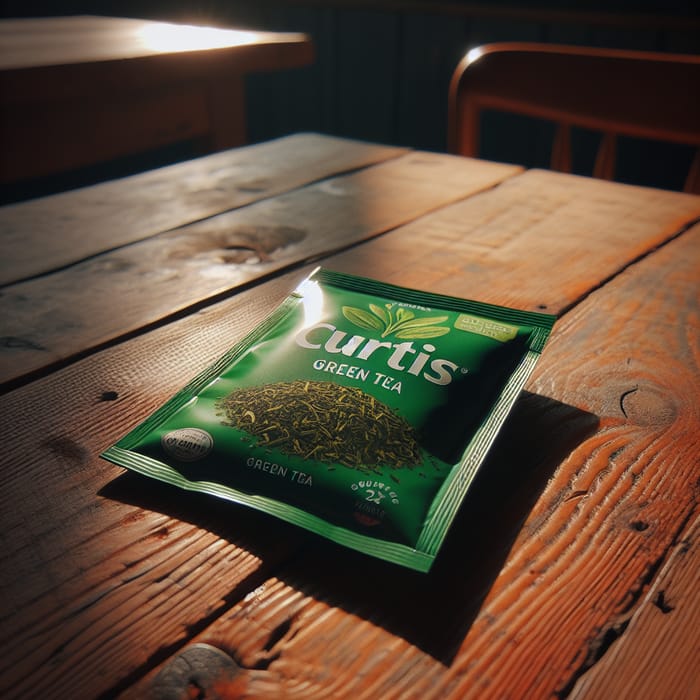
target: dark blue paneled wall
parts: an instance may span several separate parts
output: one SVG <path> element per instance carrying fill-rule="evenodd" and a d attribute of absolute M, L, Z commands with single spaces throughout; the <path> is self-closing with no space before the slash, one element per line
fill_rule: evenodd
<path fill-rule="evenodd" d="M 317 58 L 313 67 L 250 77 L 248 84 L 248 140 L 255 142 L 297 131 L 313 131 L 437 151 L 446 149 L 447 90 L 452 71 L 469 48 L 491 41 L 526 40 L 666 51 L 699 52 L 700 21 L 690 2 L 640 0 L 633 3 L 611 0 L 605 3 L 542 1 L 535 6 L 514 0 L 479 4 L 454 2 L 297 2 L 280 0 L 187 2 L 183 1 L 144 0 L 120 2 L 108 1 L 48 3 L 4 2 L 4 16 L 55 14 L 108 14 L 249 27 L 257 29 L 308 32 L 315 42 Z M 548 164 L 550 127 L 506 115 L 491 115 L 485 125 L 482 157 L 543 167 Z M 620 176 L 622 180 L 679 189 L 690 149 L 661 147 L 651 151 L 643 143 L 621 143 Z M 575 170 L 582 173 L 590 172 L 595 135 L 585 133 L 575 134 Z M 172 150 L 128 166 L 134 169 L 188 156 L 187 150 Z"/>

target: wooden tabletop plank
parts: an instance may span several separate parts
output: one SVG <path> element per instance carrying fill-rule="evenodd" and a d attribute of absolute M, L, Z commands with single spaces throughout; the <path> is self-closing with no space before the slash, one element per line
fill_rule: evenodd
<path fill-rule="evenodd" d="M 439 154 L 411 153 L 359 171 L 329 179 L 112 251 L 50 274 L 6 287 L 3 293 L 9 313 L 0 324 L 0 337 L 5 338 L 0 383 L 9 382 L 165 318 L 188 307 L 233 290 L 289 266 L 346 247 L 417 218 L 444 205 L 490 187 L 521 171 L 517 166 L 486 163 Z"/>
<path fill-rule="evenodd" d="M 295 68 L 307 65 L 313 60 L 314 52 L 310 38 L 302 33 L 262 32 L 217 27 L 177 24 L 139 19 L 90 16 L 66 16 L 0 20 L 0 36 L 4 50 L 0 58 L 0 97 L 4 106 L 39 104 L 65 99 L 107 97 L 114 91 L 123 93 L 164 84 L 176 85 L 183 80 L 239 77 L 250 72 Z"/>
<path fill-rule="evenodd" d="M 684 531 L 679 533 L 673 548 L 654 581 L 644 593 L 643 602 L 638 606 L 621 636 L 606 655 L 579 680 L 569 697 L 573 700 L 599 697 L 700 698 L 700 646 L 698 642 L 698 630 L 700 626 L 700 598 L 698 594 L 698 578 L 700 570 L 700 518 L 695 517 Z M 653 673 L 638 673 L 640 669 L 654 669 Z"/>
<path fill-rule="evenodd" d="M 206 310 L 190 316 L 186 321 L 150 333 L 0 398 L 0 435 L 25 447 L 3 456 L 3 487 L 0 491 L 0 573 L 2 632 L 0 636 L 0 697 L 96 697 L 132 677 L 138 678 L 149 669 L 150 657 L 183 645 L 208 616 L 216 617 L 251 590 L 295 550 L 295 530 L 280 535 L 279 523 L 256 513 L 231 510 L 230 505 L 167 490 L 103 461 L 96 456 L 154 409 L 258 322 L 291 288 L 289 278 L 240 294 L 228 303 L 225 323 L 209 324 Z M 133 363 L 137 352 L 153 361 Z"/>
<path fill-rule="evenodd" d="M 315 134 L 297 134 L 272 141 L 220 153 L 86 188 L 0 208 L 0 237 L 3 253 L 0 259 L 0 284 L 6 284 L 48 272 L 143 239 L 295 188 L 313 181 L 399 156 L 407 150 Z"/>
<path fill-rule="evenodd" d="M 73 64 L 126 60 L 179 52 L 228 49 L 254 44 L 303 42 L 307 40 L 303 34 L 250 31 L 219 27 L 178 24 L 131 18 L 82 15 L 75 16 L 3 19 L 0 23 L 0 37 L 4 49 L 0 56 L 0 71 Z"/>
<path fill-rule="evenodd" d="M 615 639 L 623 650 L 630 620 L 643 616 L 649 594 L 676 580 L 687 591 L 686 576 L 696 577 L 697 541 L 686 539 L 689 518 L 694 511 L 700 449 L 698 441 L 700 378 L 697 314 L 700 225 L 622 272 L 564 315 L 527 388 L 536 393 L 523 396 L 473 488 L 432 573 L 422 577 L 318 542 L 192 640 L 214 645 L 237 662 L 241 672 L 220 689 L 262 698 L 293 696 L 303 690 L 308 697 L 397 698 L 403 697 L 440 698 L 568 697 L 579 681 L 600 663 L 617 676 L 619 685 L 682 691 L 697 686 L 697 674 L 686 667 L 678 680 L 670 676 L 680 667 L 659 668 L 656 658 L 644 666 L 638 654 L 627 654 L 621 667 L 606 658 Z M 123 695 L 123 699 L 147 696 L 171 658 Z M 696 615 L 697 603 L 676 595 L 680 615 Z M 680 541 L 694 548 L 691 561 L 681 553 Z M 692 624 L 682 625 L 681 640 L 692 633 Z M 697 648 L 680 656 L 696 658 Z"/>
<path fill-rule="evenodd" d="M 640 326 L 659 320 L 653 348 L 667 368 L 662 380 L 680 396 L 696 395 L 697 372 L 677 330 L 679 316 L 697 300 L 697 232 L 688 232 L 619 275 L 620 282 L 649 267 L 648 277 L 581 293 L 582 283 L 556 274 L 538 301 L 553 309 L 565 299 L 588 297 L 561 321 L 531 388 L 539 393 L 520 400 L 509 431 L 489 463 L 490 477 L 455 532 L 436 577 L 424 577 L 321 543 L 265 518 L 145 483 L 138 477 L 116 479 L 123 472 L 95 456 L 153 410 L 258 322 L 310 268 L 296 271 L 90 357 L 0 398 L 1 430 L 5 451 L 0 508 L 4 582 L 3 687 L 45 695 L 75 687 L 89 696 L 127 687 L 193 638 L 218 640 L 219 627 L 202 628 L 220 616 L 230 650 L 246 663 L 256 659 L 271 671 L 297 666 L 313 646 L 322 659 L 331 644 L 336 661 L 354 658 L 362 641 L 363 659 L 378 675 L 365 687 L 380 694 L 411 680 L 452 693 L 469 674 L 471 661 L 490 674 L 521 634 L 538 636 L 544 629 L 520 627 L 544 601 L 538 591 L 555 590 L 566 599 L 581 592 L 566 571 L 577 563 L 577 535 L 586 548 L 602 523 L 618 522 L 615 544 L 638 557 L 612 587 L 610 600 L 592 585 L 601 605 L 595 620 L 572 617 L 573 637 L 563 645 L 574 659 L 575 640 L 596 642 L 591 623 L 604 627 L 647 563 L 658 554 L 690 494 L 678 491 L 692 453 L 678 454 L 662 491 L 668 495 L 657 521 L 639 511 L 636 495 L 614 492 L 614 484 L 642 484 L 652 489 L 656 459 L 664 459 L 671 448 L 626 455 L 626 440 L 644 447 L 654 424 L 629 425 L 620 415 L 620 397 L 643 380 L 651 382 L 656 372 L 618 358 L 638 355 Z M 497 303 L 513 297 L 511 277 L 492 279 L 486 266 L 470 275 L 461 276 L 461 295 Z M 367 272 L 375 248 L 395 236 L 391 233 L 345 253 L 359 272 Z M 533 265 L 550 250 L 552 237 L 539 232 L 530 242 Z M 600 319 L 607 291 L 628 303 L 614 315 Z M 629 415 L 650 401 L 644 392 L 623 402 Z M 302 540 L 305 553 L 297 565 L 278 570 L 279 564 L 295 553 Z M 535 508 L 507 566 L 503 563 L 534 502 Z M 444 244 L 440 238 L 423 238 L 424 259 Z M 352 663 L 337 672 L 339 688 L 356 689 L 348 680 Z M 608 491 L 620 499 L 611 515 L 599 505 Z M 492 628 L 505 639 L 494 647 L 495 661 L 487 644 Z M 557 673 L 577 673 L 557 660 L 543 683 Z M 424 286 L 443 279 L 427 262 Z M 491 612 L 478 613 L 487 591 L 492 595 Z M 171 545 L 177 553 L 176 566 L 168 570 L 166 557 Z M 534 212 L 515 208 L 525 229 Z M 572 257 L 580 251 L 579 239 L 566 236 Z M 598 363 L 612 375 L 590 379 Z M 556 477 L 539 500 L 540 492 L 554 471 Z M 279 676 L 263 674 L 279 690 Z M 404 260 L 405 281 L 415 278 Z M 241 562 L 242 579 L 235 574 L 233 562 Z M 656 226 L 668 234 L 665 216 Z M 532 274 L 523 279 L 541 289 Z M 650 296 L 650 288 L 662 297 L 662 304 Z M 323 561 L 333 561 L 332 570 L 323 571 Z M 616 349 L 608 365 L 600 360 Z M 389 264 L 386 274 L 401 278 Z M 210 574 L 196 577 L 200 565 Z M 605 420 L 596 433 L 597 415 Z M 45 616 L 49 624 L 33 628 Z"/>
<path fill-rule="evenodd" d="M 499 187 L 444 208 L 356 250 L 329 260 L 326 264 L 351 273 L 378 276 L 387 281 L 446 294 L 462 296 L 467 282 L 468 294 L 482 298 L 497 293 L 500 303 L 558 315 L 631 263 L 680 233 L 700 217 L 700 200 L 698 196 L 608 182 L 547 171 L 532 170 L 503 182 Z"/>

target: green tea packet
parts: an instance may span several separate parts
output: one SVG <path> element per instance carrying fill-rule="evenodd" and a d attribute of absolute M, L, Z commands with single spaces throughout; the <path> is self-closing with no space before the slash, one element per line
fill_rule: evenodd
<path fill-rule="evenodd" d="M 428 571 L 479 467 L 541 353 L 555 320 L 553 316 L 413 290 L 319 268 L 298 286 L 266 320 L 102 456 L 119 465 L 188 490 L 206 493 L 254 508 L 370 555 L 421 571 Z"/>

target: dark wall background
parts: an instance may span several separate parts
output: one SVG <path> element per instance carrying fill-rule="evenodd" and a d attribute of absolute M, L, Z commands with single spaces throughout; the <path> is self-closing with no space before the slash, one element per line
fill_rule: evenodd
<path fill-rule="evenodd" d="M 442 152 L 446 147 L 447 94 L 450 76 L 462 56 L 473 46 L 493 41 L 526 40 L 663 51 L 700 53 L 700 18 L 692 2 L 652 0 L 594 2 L 544 0 L 536 4 L 511 0 L 493 0 L 487 3 L 336 0 L 279 0 L 187 2 L 183 0 L 72 1 L 60 2 L 7 1 L 1 4 L 4 17 L 77 14 L 118 15 L 269 30 L 308 32 L 314 40 L 318 57 L 313 67 L 253 76 L 248 81 L 248 136 L 251 143 L 298 131 L 313 131 Z M 548 166 L 550 127 L 506 115 L 490 115 L 485 125 L 482 157 L 518 163 L 531 167 Z M 619 178 L 625 181 L 679 189 L 692 152 L 688 148 L 674 147 L 622 142 Z M 143 158 L 44 186 L 61 188 L 191 156 L 186 146 Z M 574 168 L 578 173 L 590 172 L 596 138 L 592 133 L 575 134 Z"/>

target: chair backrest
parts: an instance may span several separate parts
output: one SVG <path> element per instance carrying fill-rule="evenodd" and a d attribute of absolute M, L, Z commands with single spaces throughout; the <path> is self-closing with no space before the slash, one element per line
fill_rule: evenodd
<path fill-rule="evenodd" d="M 615 174 L 616 136 L 621 135 L 700 147 L 700 56 L 530 43 L 499 43 L 485 45 L 469 51 L 453 73 L 449 94 L 448 150 L 453 153 L 470 156 L 479 156 L 479 124 L 481 110 L 505 111 L 551 121 L 557 124 L 551 159 L 551 169 L 571 172 L 571 126 L 603 132 L 593 172 L 594 177 L 613 179 Z M 700 192 L 700 150 L 696 150 L 684 187 L 685 191 Z"/>

